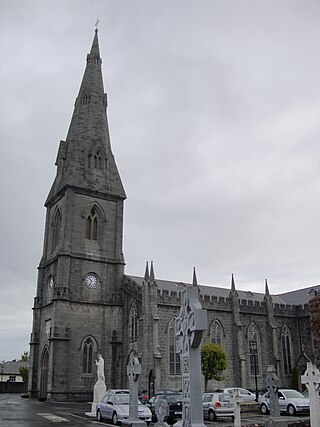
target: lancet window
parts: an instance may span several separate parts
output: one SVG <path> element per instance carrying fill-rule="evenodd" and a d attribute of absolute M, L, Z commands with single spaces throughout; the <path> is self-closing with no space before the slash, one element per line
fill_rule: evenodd
<path fill-rule="evenodd" d="M 130 336 L 132 340 L 136 340 L 138 336 L 138 313 L 135 305 L 133 304 L 131 308 L 130 319 Z"/>
<path fill-rule="evenodd" d="M 215 344 L 219 344 L 221 347 L 223 344 L 223 329 L 221 323 L 217 320 L 215 320 L 212 325 L 210 331 L 210 338 L 211 342 Z"/>
<path fill-rule="evenodd" d="M 176 352 L 176 345 L 175 324 L 175 318 L 173 318 L 170 323 L 169 326 L 168 330 L 168 334 L 169 362 L 169 374 L 172 375 L 180 375 L 181 371 L 180 354 Z"/>
<path fill-rule="evenodd" d="M 97 240 L 98 234 L 98 216 L 95 208 L 92 208 L 90 213 L 87 218 L 86 229 L 86 238 L 90 240 Z"/>
<path fill-rule="evenodd" d="M 259 350 L 260 346 L 259 332 L 257 327 L 253 324 L 252 323 L 249 327 L 248 332 L 248 340 L 249 352 L 250 374 L 255 376 L 255 372 L 258 376 L 260 372 L 259 366 L 260 364 Z"/>
<path fill-rule="evenodd" d="M 291 334 L 289 328 L 285 325 L 282 330 L 281 338 L 284 368 L 284 373 L 287 374 L 291 374 L 292 370 L 292 358 L 291 353 L 292 355 L 291 348 Z"/>
<path fill-rule="evenodd" d="M 93 362 L 93 354 L 94 344 L 91 338 L 90 337 L 85 340 L 83 347 L 83 370 L 82 370 L 84 374 L 92 374 Z"/>

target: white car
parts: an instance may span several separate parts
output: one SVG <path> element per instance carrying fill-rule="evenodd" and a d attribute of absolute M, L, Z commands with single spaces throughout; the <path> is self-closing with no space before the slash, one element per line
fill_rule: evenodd
<path fill-rule="evenodd" d="M 278 396 L 279 408 L 280 412 L 288 413 L 290 415 L 294 415 L 297 413 L 310 413 L 310 403 L 309 398 L 304 397 L 303 394 L 293 389 L 278 389 Z M 269 391 L 258 397 L 258 403 L 259 403 L 262 414 L 267 414 L 270 410 L 270 404 Z"/>
<path fill-rule="evenodd" d="M 98 421 L 102 421 L 105 419 L 112 420 L 113 424 L 116 425 L 121 423 L 129 417 L 129 401 L 130 397 L 129 390 L 117 389 L 110 389 L 98 404 L 97 403 L 96 414 Z M 149 425 L 152 418 L 152 414 L 149 408 L 139 402 L 138 407 L 138 417 Z"/>
<path fill-rule="evenodd" d="M 225 388 L 219 391 L 226 393 L 229 393 L 232 397 L 233 393 L 233 390 L 239 390 L 240 400 L 242 402 L 251 402 L 255 401 L 256 397 L 256 395 L 248 390 L 243 388 L 237 387 L 232 387 L 228 388 Z"/>
<path fill-rule="evenodd" d="M 230 417 L 234 420 L 234 407 L 231 401 L 231 395 L 228 393 L 211 392 L 209 393 L 204 393 L 203 398 L 203 412 L 204 418 L 208 418 L 210 421 L 214 421 L 218 418 L 223 417 Z"/>

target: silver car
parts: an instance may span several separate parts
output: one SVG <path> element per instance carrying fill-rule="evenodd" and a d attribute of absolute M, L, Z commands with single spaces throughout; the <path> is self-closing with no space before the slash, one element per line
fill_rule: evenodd
<path fill-rule="evenodd" d="M 278 389 L 278 399 L 280 412 L 288 413 L 290 415 L 294 415 L 297 413 L 310 413 L 310 403 L 309 398 L 307 398 L 301 393 L 293 389 Z M 260 406 L 262 414 L 267 414 L 270 410 L 270 403 L 269 392 L 267 392 L 262 395 L 258 397 L 258 402 Z"/>
<path fill-rule="evenodd" d="M 203 398 L 203 412 L 204 418 L 208 418 L 211 421 L 215 421 L 219 417 L 230 417 L 234 420 L 234 407 L 231 401 L 232 396 L 228 393 L 213 392 L 211 393 L 204 393 Z"/>
<path fill-rule="evenodd" d="M 110 389 L 98 404 L 97 403 L 96 413 L 98 421 L 102 421 L 105 419 L 112 420 L 113 424 L 116 425 L 121 423 L 129 417 L 129 401 L 130 397 L 129 390 L 117 389 Z M 149 426 L 152 416 L 150 409 L 144 405 L 139 402 L 138 407 L 138 416 L 140 420 L 146 421 Z"/>

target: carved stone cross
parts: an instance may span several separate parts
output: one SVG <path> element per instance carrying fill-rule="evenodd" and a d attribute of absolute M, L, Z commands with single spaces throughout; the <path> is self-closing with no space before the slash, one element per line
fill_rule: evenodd
<path fill-rule="evenodd" d="M 182 369 L 182 383 L 183 401 L 182 424 L 184 427 L 197 426 L 197 427 L 204 426 L 203 419 L 201 369 L 200 345 L 202 337 L 203 331 L 207 329 L 207 311 L 202 309 L 198 296 L 198 290 L 196 278 L 194 270 L 193 280 L 193 284 L 185 286 L 181 292 L 181 307 L 179 316 L 176 320 L 176 328 L 177 350 L 180 354 Z"/>
<path fill-rule="evenodd" d="M 165 398 L 164 397 L 162 398 L 160 397 L 158 402 L 155 406 L 155 411 L 157 418 L 157 422 L 155 425 L 155 427 L 168 427 L 168 425 L 164 420 L 169 414 L 169 406 Z"/>
<path fill-rule="evenodd" d="M 267 388 L 269 392 L 270 406 L 270 416 L 273 417 L 279 417 L 280 415 L 278 396 L 278 390 L 280 385 L 280 381 L 277 375 L 274 365 L 269 365 L 267 369 L 266 382 Z"/>
<path fill-rule="evenodd" d="M 319 395 L 320 385 L 320 372 L 312 362 L 307 362 L 307 368 L 305 372 L 301 377 L 301 382 L 306 385 L 309 391 L 310 407 L 310 419 L 311 427 L 318 427 L 320 424 L 320 399 Z"/>
<path fill-rule="evenodd" d="M 141 365 L 138 359 L 131 354 L 129 362 L 127 366 L 127 374 L 129 378 L 129 388 L 130 392 L 129 409 L 129 420 L 138 420 L 138 380 L 141 373 Z"/>

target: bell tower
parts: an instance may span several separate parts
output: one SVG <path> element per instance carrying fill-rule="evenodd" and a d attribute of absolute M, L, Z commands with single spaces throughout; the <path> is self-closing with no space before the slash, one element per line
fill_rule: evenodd
<path fill-rule="evenodd" d="M 31 361 L 29 387 L 32 396 L 56 399 L 74 399 L 90 398 L 91 387 L 95 380 L 95 368 L 94 359 L 98 350 L 107 358 L 110 353 L 112 334 L 121 337 L 122 305 L 120 289 L 124 272 L 124 258 L 122 249 L 123 231 L 123 207 L 126 196 L 111 148 L 107 115 L 107 97 L 104 91 L 97 28 L 90 52 L 87 56 L 85 72 L 80 87 L 66 140 L 60 142 L 56 162 L 57 169 L 55 178 L 45 204 L 46 214 L 43 253 L 38 269 L 37 293 L 35 297 L 33 327 L 30 348 Z M 108 373 L 106 379 L 107 386 L 116 385 L 108 383 Z"/>

